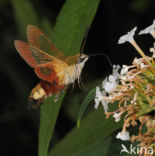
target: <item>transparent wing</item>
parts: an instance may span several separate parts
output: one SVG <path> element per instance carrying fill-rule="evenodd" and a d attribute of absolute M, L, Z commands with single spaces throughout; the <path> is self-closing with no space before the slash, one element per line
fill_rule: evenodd
<path fill-rule="evenodd" d="M 35 67 L 41 64 L 45 64 L 52 61 L 55 58 L 51 56 L 50 56 L 44 52 L 37 48 L 25 42 L 21 41 L 15 41 L 15 46 L 17 50 L 17 51 L 20 55 L 31 67 Z"/>
<path fill-rule="evenodd" d="M 17 50 L 20 55 L 31 67 L 35 68 L 35 72 L 39 78 L 40 78 L 49 82 L 53 82 L 54 81 L 58 82 L 59 80 L 58 76 L 57 78 L 57 73 L 61 72 L 65 68 L 69 65 L 65 63 L 65 62 L 54 57 L 50 55 L 49 55 L 43 51 L 29 44 L 22 41 L 15 41 L 15 46 Z"/>
<path fill-rule="evenodd" d="M 51 40 L 49 40 L 47 36 L 38 28 L 37 27 L 32 25 L 28 25 L 27 30 L 27 38 L 29 42 L 29 43 L 38 48 L 51 55 L 59 59 L 64 60 L 65 58 L 65 57 L 62 51 L 61 52 L 58 48 L 57 49 L 54 45 Z"/>

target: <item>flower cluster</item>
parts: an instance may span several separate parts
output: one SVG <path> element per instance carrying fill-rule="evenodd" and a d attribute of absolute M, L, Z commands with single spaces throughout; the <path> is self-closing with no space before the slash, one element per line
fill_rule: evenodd
<path fill-rule="evenodd" d="M 121 37 L 118 42 L 120 44 L 124 43 L 127 41 L 131 43 L 135 48 L 141 56 L 141 58 L 135 58 L 130 66 L 123 65 L 122 68 L 119 66 L 113 66 L 113 73 L 109 77 L 104 80 L 102 84 L 102 88 L 96 87 L 95 106 L 96 110 L 100 102 L 101 102 L 104 108 L 107 119 L 111 115 L 114 117 L 116 122 L 120 121 L 123 113 L 124 115 L 124 122 L 122 131 L 117 134 L 116 138 L 120 139 L 126 141 L 124 140 L 138 141 L 141 146 L 147 148 L 152 147 L 155 149 L 155 108 L 155 42 L 153 48 L 150 48 L 151 56 L 146 56 L 139 46 L 137 44 L 134 39 L 134 35 L 137 28 L 135 27 L 129 32 L 125 35 Z M 140 31 L 139 35 L 149 33 L 155 38 L 155 19 L 152 25 L 145 29 Z M 131 138 L 127 129 L 130 126 L 139 126 L 139 133 L 136 137 L 134 134 Z M 109 112 L 108 104 L 114 104 L 118 103 L 118 107 L 114 112 Z M 144 132 L 142 129 L 145 127 L 147 130 Z"/>

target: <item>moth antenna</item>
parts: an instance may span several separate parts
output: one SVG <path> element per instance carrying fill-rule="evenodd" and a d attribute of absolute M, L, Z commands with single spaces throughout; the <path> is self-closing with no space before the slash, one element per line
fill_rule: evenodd
<path fill-rule="evenodd" d="M 89 30 L 89 28 L 86 32 L 85 36 L 80 48 L 80 56 L 79 56 L 80 58 L 82 53 L 83 53 L 85 45 L 86 45 L 88 34 Z M 80 90 L 82 88 L 83 84 L 81 77 L 80 75 L 78 79 L 78 83 Z M 78 69 L 77 72 L 79 72 Z"/>
<path fill-rule="evenodd" d="M 80 51 L 80 57 L 83 52 L 87 39 L 88 38 L 85 38 L 81 46 Z"/>
<path fill-rule="evenodd" d="M 82 42 L 80 49 L 80 57 L 83 52 L 84 48 L 85 47 L 88 35 L 89 29 L 85 32 L 85 36 Z"/>

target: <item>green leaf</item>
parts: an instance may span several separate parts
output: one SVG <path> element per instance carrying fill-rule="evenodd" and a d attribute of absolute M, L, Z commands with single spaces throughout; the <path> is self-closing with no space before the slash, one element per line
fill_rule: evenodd
<path fill-rule="evenodd" d="M 54 42 L 58 48 L 59 47 L 66 55 L 73 55 L 79 53 L 81 44 L 85 35 L 86 31 L 89 29 L 95 14 L 100 1 L 101 0 L 67 0 L 62 9 L 57 19 L 56 26 L 54 29 L 53 36 Z"/>
<path fill-rule="evenodd" d="M 15 16 L 16 21 L 20 35 L 23 38 L 25 38 L 26 35 L 25 34 L 27 25 L 30 24 L 37 25 L 37 27 L 39 23 L 38 22 L 38 17 L 33 7 L 31 2 L 28 0 L 11 0 Z"/>
<path fill-rule="evenodd" d="M 40 114 L 40 121 L 39 138 L 39 155 L 42 156 L 46 156 L 48 151 L 48 147 L 53 133 L 56 121 L 62 101 L 64 97 L 65 93 L 62 93 L 62 94 L 57 102 L 54 102 L 54 98 L 56 98 L 53 96 L 49 98 L 44 100 L 44 102 L 41 107 Z"/>
<path fill-rule="evenodd" d="M 94 98 L 96 90 L 96 88 L 95 88 L 91 90 L 86 97 L 82 103 L 82 104 L 79 111 L 77 118 L 77 126 L 79 129 L 80 125 L 80 122 L 85 110 L 86 110 L 86 109 L 88 105 Z"/>
<path fill-rule="evenodd" d="M 11 0 L 15 16 L 16 24 L 17 22 L 18 31 L 23 40 L 24 39 L 26 38 L 26 28 L 29 24 L 37 26 L 41 29 L 42 29 L 45 34 L 49 34 L 48 35 L 50 38 L 51 34 L 52 27 L 50 23 L 46 17 L 38 17 L 37 13 L 36 12 L 34 7 L 33 6 L 31 1 L 29 0 Z"/>
<path fill-rule="evenodd" d="M 70 96 L 66 97 L 63 107 L 63 109 L 71 121 L 72 120 L 73 122 L 77 122 L 77 116 L 81 107 L 81 103 L 83 103 L 83 99 L 85 99 L 85 98 L 91 89 L 98 85 L 98 84 L 102 82 L 102 80 L 100 79 L 96 79 L 98 80 L 95 80 L 91 81 L 93 80 L 84 83 L 81 90 L 79 91 L 81 92 L 74 92 L 74 95 L 73 93 L 72 98 L 68 97 Z M 88 111 L 91 110 L 91 107 L 89 107 L 89 110 L 87 108 L 87 112 Z"/>
<path fill-rule="evenodd" d="M 73 156 L 106 156 L 108 153 L 109 147 L 110 149 L 110 144 L 112 139 L 113 138 L 110 137 L 106 138 L 103 140 L 94 144 L 89 147 L 85 148 L 82 150 L 72 155 Z"/>
<path fill-rule="evenodd" d="M 119 128 L 120 128 L 122 123 L 121 122 L 117 123 L 115 123 L 113 118 L 105 119 L 105 117 L 104 112 L 102 107 L 98 107 L 100 108 L 97 110 L 95 110 L 88 114 L 81 122 L 81 124 L 80 129 L 79 129 L 75 127 L 62 141 L 58 143 L 50 153 L 49 156 L 73 156 L 74 154 L 81 153 L 85 150 L 90 149 L 98 148 L 96 144 L 102 141 L 114 131 Z M 82 154 L 78 156 L 83 156 Z"/>
<path fill-rule="evenodd" d="M 77 118 L 77 125 L 78 129 L 80 126 L 80 122 L 82 117 L 84 113 L 84 112 L 91 101 L 94 99 L 96 91 L 96 87 L 92 89 L 87 95 L 81 105 Z M 98 85 L 101 86 L 101 85 L 102 84 Z"/>

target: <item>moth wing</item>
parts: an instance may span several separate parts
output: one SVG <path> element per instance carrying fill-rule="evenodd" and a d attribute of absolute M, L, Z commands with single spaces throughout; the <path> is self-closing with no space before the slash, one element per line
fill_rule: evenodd
<path fill-rule="evenodd" d="M 39 65 L 41 64 L 45 64 L 49 62 L 53 61 L 54 57 L 51 56 L 47 54 L 43 51 L 27 43 L 22 41 L 17 41 L 16 39 L 15 44 L 15 46 L 17 51 L 20 55 L 30 66 L 34 68 Z"/>
<path fill-rule="evenodd" d="M 40 29 L 35 26 L 31 25 L 28 25 L 27 28 L 27 38 L 29 42 L 29 43 L 45 52 L 59 59 L 64 60 L 65 58 L 65 56 L 61 50 L 60 50 L 56 47 L 55 46 L 52 42 Z"/>
<path fill-rule="evenodd" d="M 47 81 L 51 83 L 53 82 L 57 82 L 57 83 L 61 82 L 61 80 L 65 77 L 63 77 L 64 75 L 60 77 L 58 73 L 60 73 L 62 71 L 67 67 L 69 66 L 64 62 L 54 61 L 51 62 L 44 65 L 39 66 L 35 68 L 35 72 L 39 78 Z"/>
<path fill-rule="evenodd" d="M 57 77 L 57 73 L 62 71 L 64 68 L 68 66 L 68 64 L 63 61 L 52 56 L 37 48 L 29 44 L 22 41 L 15 41 L 15 46 L 17 50 L 20 55 L 31 67 L 35 68 L 35 72 L 39 78 L 40 78 L 49 82 L 58 81 L 59 81 L 59 78 Z"/>

